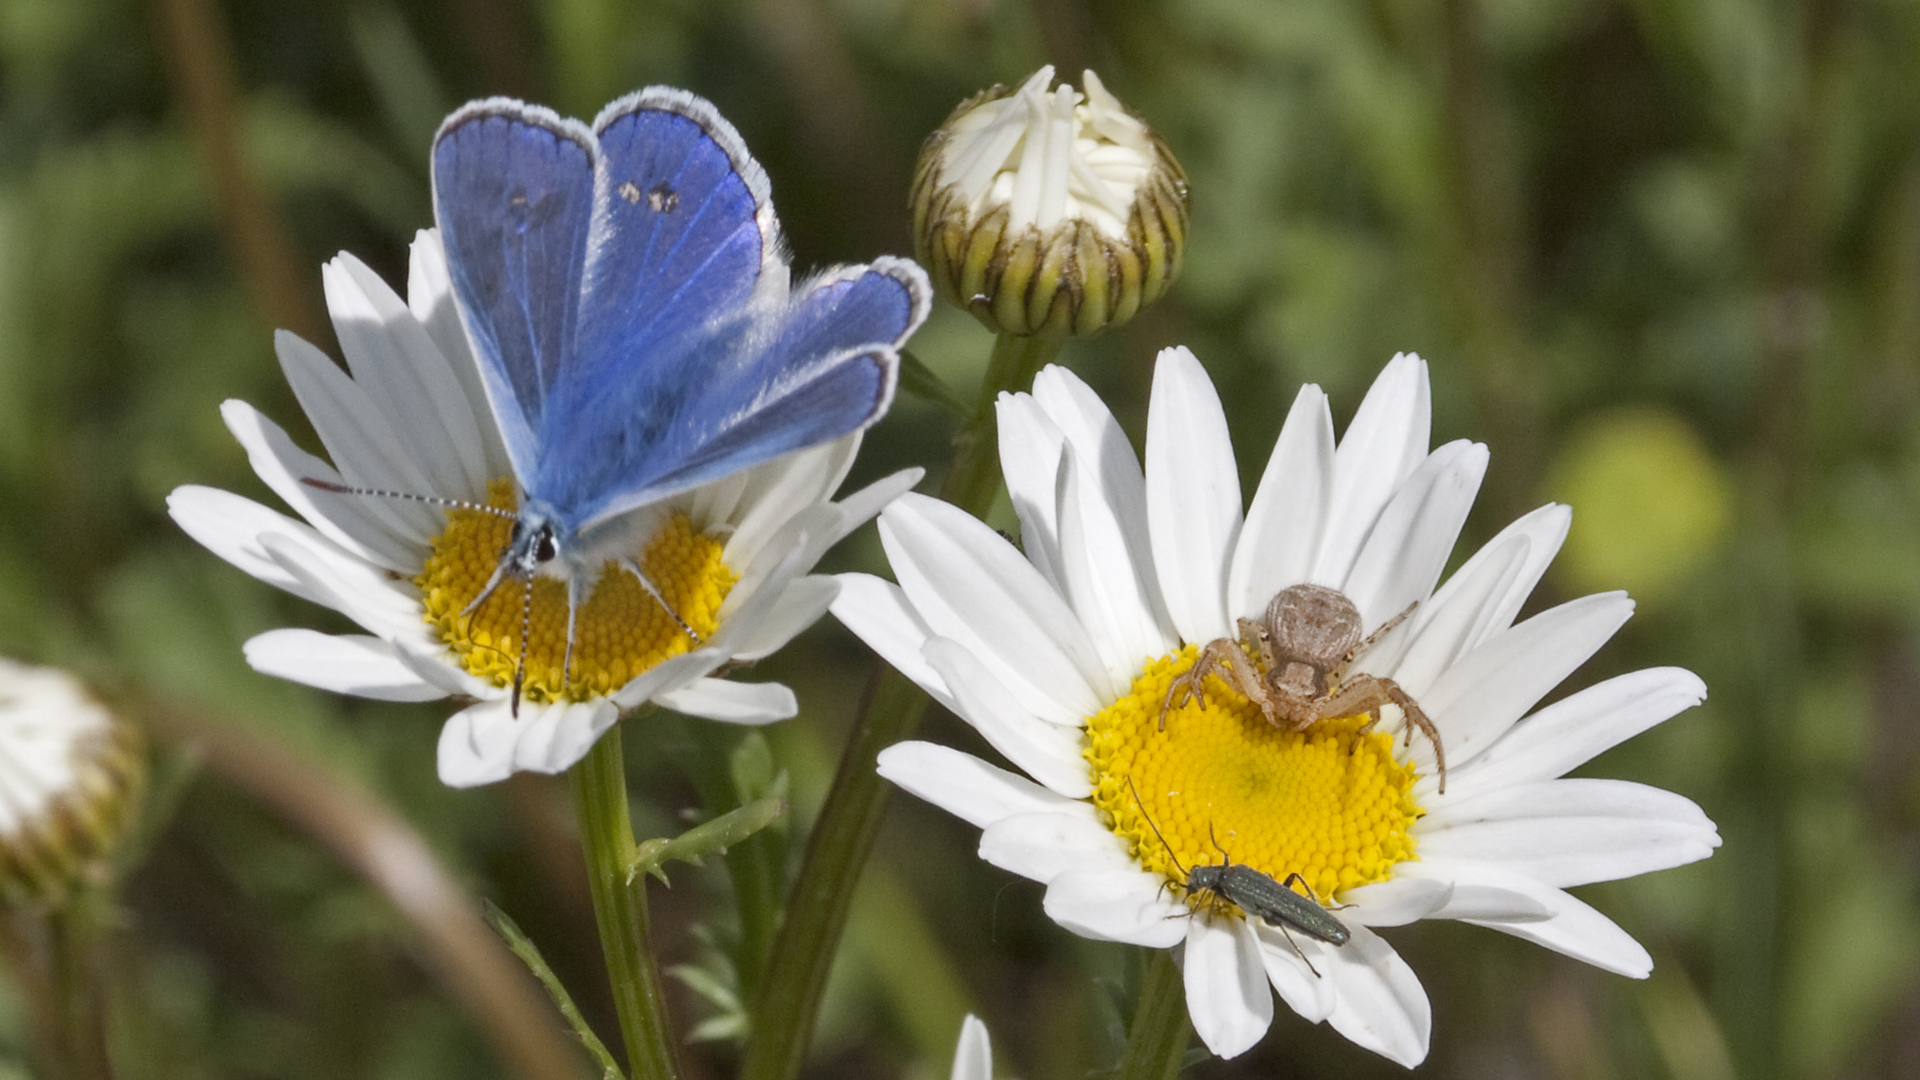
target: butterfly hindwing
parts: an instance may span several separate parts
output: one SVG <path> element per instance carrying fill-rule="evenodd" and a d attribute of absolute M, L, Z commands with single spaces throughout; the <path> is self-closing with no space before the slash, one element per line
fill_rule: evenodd
<path fill-rule="evenodd" d="M 929 312 L 931 291 L 923 271 L 911 261 L 884 257 L 870 266 L 841 267 L 806 285 L 762 324 L 739 336 L 710 339 L 681 362 L 705 374 L 673 399 L 674 422 L 661 426 L 643 461 L 635 461 L 630 477 L 641 482 L 625 489 L 610 484 L 611 497 L 595 506 L 588 520 L 603 518 L 868 426 L 886 412 L 897 382 L 898 348 Z"/>
<path fill-rule="evenodd" d="M 452 282 L 494 414 L 517 472 L 524 477 L 537 471 L 554 382 L 577 351 L 579 298 L 592 218 L 596 152 L 590 131 L 547 110 L 506 99 L 489 99 L 462 108 L 444 123 L 435 141 L 432 163 L 435 210 Z"/>

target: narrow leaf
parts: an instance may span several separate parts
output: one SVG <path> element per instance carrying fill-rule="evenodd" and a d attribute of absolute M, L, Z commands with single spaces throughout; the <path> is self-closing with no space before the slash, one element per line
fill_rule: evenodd
<path fill-rule="evenodd" d="M 600 1066 L 602 1080 L 625 1080 L 620 1067 L 582 1015 L 570 995 L 537 948 L 511 918 L 491 901 L 483 898 L 485 920 L 502 938 L 516 957 L 520 959 L 545 988 L 557 1007 L 587 1050 Z"/>

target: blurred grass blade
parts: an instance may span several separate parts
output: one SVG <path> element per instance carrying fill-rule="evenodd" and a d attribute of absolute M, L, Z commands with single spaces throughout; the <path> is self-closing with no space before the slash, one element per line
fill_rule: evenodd
<path fill-rule="evenodd" d="M 624 1075 L 616 1061 L 585 1019 L 569 993 L 534 944 L 508 915 L 490 900 L 483 898 L 484 916 L 486 922 L 505 942 L 514 955 L 521 960 L 545 989 L 576 1035 L 601 1068 L 602 1080 L 623 1080 Z"/>

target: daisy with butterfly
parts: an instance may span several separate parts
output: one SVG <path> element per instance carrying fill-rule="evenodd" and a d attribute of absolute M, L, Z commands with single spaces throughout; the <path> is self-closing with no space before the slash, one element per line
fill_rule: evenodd
<path fill-rule="evenodd" d="M 432 153 L 436 229 L 415 239 L 405 300 L 354 257 L 342 253 L 322 273 L 348 370 L 290 333 L 275 340 L 283 369 L 332 462 L 304 452 L 266 416 L 235 400 L 221 410 L 257 472 L 299 519 L 225 491 L 188 485 L 169 497 L 171 515 L 191 536 L 250 574 L 347 615 L 366 633 L 335 636 L 297 627 L 266 632 L 246 644 L 255 669 L 329 690 L 387 700 L 469 699 L 440 737 L 439 775 L 455 787 L 492 782 L 519 770 L 559 772 L 576 763 L 621 714 L 651 701 L 707 719 L 759 724 L 791 716 L 797 706 L 784 686 L 717 679 L 721 668 L 768 655 L 820 616 L 836 591 L 832 580 L 807 573 L 826 549 L 919 479 L 908 469 L 834 502 L 864 429 L 886 412 L 897 381 L 898 348 L 926 317 L 931 289 L 917 265 L 896 257 L 826 271 L 794 287 L 764 172 L 713 106 L 686 91 L 652 87 L 611 103 L 590 126 L 514 100 L 490 99 L 463 107 L 443 124 Z"/>

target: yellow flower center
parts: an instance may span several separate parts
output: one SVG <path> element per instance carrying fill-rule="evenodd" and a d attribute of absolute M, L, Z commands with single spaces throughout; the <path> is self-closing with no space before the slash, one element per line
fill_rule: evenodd
<path fill-rule="evenodd" d="M 1160 729 L 1161 708 L 1171 681 L 1191 668 L 1199 650 L 1191 646 L 1149 663 L 1128 694 L 1089 720 L 1086 757 L 1093 769 L 1094 799 L 1113 831 L 1128 842 L 1135 861 L 1183 888 L 1192 868 L 1226 862 L 1249 865 L 1279 882 L 1298 872 L 1319 900 L 1329 903 L 1340 891 L 1388 878 L 1395 864 L 1417 857 L 1410 827 L 1423 813 L 1410 794 L 1417 772 L 1394 758 L 1394 736 L 1367 728 L 1368 714 L 1322 721 L 1299 733 L 1271 726 L 1257 706 L 1215 675 L 1204 681 L 1205 705 L 1191 699 L 1166 714 L 1164 731 Z M 1189 903 L 1207 902 L 1222 912 L 1238 911 L 1220 898 L 1189 896 Z"/>
<path fill-rule="evenodd" d="M 695 643 L 633 574 L 609 560 L 575 620 L 569 673 L 560 671 L 567 652 L 568 610 L 567 583 L 541 575 L 533 580 L 529 609 L 525 583 L 508 576 L 470 616 L 461 614 L 492 578 L 511 537 L 514 519 L 476 510 L 450 510 L 446 530 L 433 540 L 433 551 L 416 583 L 421 589 L 426 617 L 470 672 L 505 688 L 523 663 L 522 697 L 537 702 L 605 696 L 668 658 L 688 651 Z M 717 630 L 717 611 L 738 577 L 721 559 L 722 544 L 695 530 L 686 514 L 674 513 L 656 530 L 636 559 L 666 602 L 703 640 Z M 489 484 L 488 505 L 511 512 L 518 507 L 513 483 L 504 477 Z M 521 645 L 524 612 L 529 642 Z"/>

